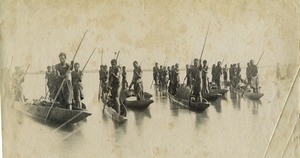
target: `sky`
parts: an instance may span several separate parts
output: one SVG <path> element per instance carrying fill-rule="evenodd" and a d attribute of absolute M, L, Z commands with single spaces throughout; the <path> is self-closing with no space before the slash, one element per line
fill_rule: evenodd
<path fill-rule="evenodd" d="M 67 55 L 67 62 L 71 61 L 85 31 L 88 30 L 76 57 L 74 62 L 79 62 L 83 67 L 92 51 L 96 47 L 96 51 L 85 69 L 90 70 L 98 69 L 101 62 L 101 53 L 103 49 L 103 64 L 109 64 L 111 59 L 115 58 L 115 52 L 120 51 L 118 63 L 132 69 L 132 61 L 142 62 L 142 68 L 149 69 L 157 62 L 162 65 L 167 57 L 166 65 L 178 63 L 182 67 L 196 57 L 199 59 L 209 22 L 210 26 L 202 59 L 207 59 L 209 65 L 221 61 L 226 56 L 224 63 L 235 63 L 240 62 L 243 67 L 251 59 L 258 60 L 262 52 L 265 52 L 260 62 L 260 66 L 274 66 L 279 62 L 283 65 L 288 63 L 299 65 L 299 3 L 288 1 L 255 0 L 251 1 L 239 0 L 204 1 L 200 0 L 162 0 L 150 1 L 144 0 L 93 1 L 76 1 L 72 0 L 58 1 L 48 1 L 26 0 L 22 1 L 12 0 L 1 3 L 2 49 L 1 54 L 2 66 L 21 66 L 25 68 L 27 64 L 31 64 L 29 71 L 35 71 L 46 70 L 47 65 L 53 65 L 59 63 L 58 54 L 64 51 Z"/>

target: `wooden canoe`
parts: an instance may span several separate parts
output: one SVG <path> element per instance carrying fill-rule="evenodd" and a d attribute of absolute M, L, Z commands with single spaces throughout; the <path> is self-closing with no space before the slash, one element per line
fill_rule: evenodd
<path fill-rule="evenodd" d="M 129 97 L 135 96 L 134 90 L 130 89 L 131 90 L 123 90 L 126 94 L 127 99 Z M 144 92 L 144 97 L 149 99 L 149 98 L 153 97 L 153 95 L 147 92 Z"/>
<path fill-rule="evenodd" d="M 241 89 L 240 89 L 233 87 L 233 90 L 237 93 L 241 94 L 241 95 L 253 100 L 258 100 L 262 97 L 265 95 L 263 93 L 259 93 L 258 91 L 258 93 L 254 93 L 254 92 Z"/>
<path fill-rule="evenodd" d="M 202 97 L 209 101 L 214 101 L 221 97 L 222 97 L 222 95 L 218 93 L 210 92 L 208 93 L 204 93 L 203 92 Z"/>
<path fill-rule="evenodd" d="M 144 95 L 144 99 L 142 100 L 136 100 L 134 93 L 129 98 L 128 94 L 132 94 L 131 92 L 133 91 L 123 90 L 122 92 L 121 90 L 120 97 L 120 101 L 122 105 L 123 103 L 126 107 L 134 109 L 145 109 L 150 106 L 149 105 L 153 103 L 154 101 L 150 99 L 153 96 L 150 94 L 145 92 Z M 131 98 L 135 100 L 130 100 Z"/>
<path fill-rule="evenodd" d="M 74 110 L 67 109 L 59 107 L 59 103 L 55 103 L 51 110 L 47 119 L 47 121 L 50 121 L 56 123 L 62 123 L 73 124 L 85 119 L 86 118 L 92 114 L 87 111 L 87 110 L 78 108 Z M 51 102 L 47 101 L 34 101 L 32 102 L 24 102 L 26 103 L 20 102 L 14 103 L 14 107 L 18 110 L 19 110 L 34 117 L 42 119 L 46 119 L 48 111 L 50 110 Z"/>
<path fill-rule="evenodd" d="M 115 106 L 117 104 L 119 104 L 117 101 L 113 101 L 108 99 L 102 99 L 102 101 L 104 104 L 103 110 L 104 114 L 105 114 L 113 120 L 117 122 L 122 123 L 126 121 L 127 121 L 127 111 L 126 107 L 122 104 L 121 105 L 120 103 L 121 111 L 122 111 L 119 115 L 118 112 L 112 107 Z M 106 96 L 102 98 L 107 98 Z"/>
<path fill-rule="evenodd" d="M 189 108 L 189 109 L 197 112 L 201 112 L 203 111 L 210 106 L 210 104 L 207 100 L 203 98 L 202 101 L 203 102 L 195 102 L 184 99 L 178 98 L 173 95 L 169 93 L 169 96 L 170 100 L 184 107 Z"/>
<path fill-rule="evenodd" d="M 217 93 L 223 95 L 227 93 L 229 91 L 226 89 L 216 89 L 212 88 L 211 87 L 210 92 L 215 93 Z"/>

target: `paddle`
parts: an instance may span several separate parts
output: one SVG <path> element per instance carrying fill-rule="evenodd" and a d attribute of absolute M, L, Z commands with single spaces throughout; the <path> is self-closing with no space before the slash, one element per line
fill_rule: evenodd
<path fill-rule="evenodd" d="M 101 95 L 101 90 L 100 92 L 101 86 L 101 80 L 99 80 L 99 84 L 98 93 L 98 101 L 100 101 Z M 101 65 L 102 67 L 103 59 L 103 49 L 102 47 L 101 58 Z M 102 69 L 100 72 L 100 74 L 102 70 L 103 71 Z"/>
<path fill-rule="evenodd" d="M 55 102 L 58 96 L 58 95 L 60 92 L 66 79 L 67 78 L 64 78 L 59 88 L 59 89 L 56 94 L 54 100 L 52 100 L 52 103 L 50 109 L 48 111 L 46 116 L 45 121 L 46 122 L 52 109 Z M 76 56 L 77 56 L 78 51 L 83 41 L 83 40 L 85 37 L 88 30 L 87 29 L 85 33 L 84 34 L 84 35 L 81 40 L 78 47 L 77 48 L 72 60 L 73 61 L 74 61 Z M 70 68 L 73 66 L 70 66 L 67 71 L 66 74 L 69 72 L 70 74 Z"/>

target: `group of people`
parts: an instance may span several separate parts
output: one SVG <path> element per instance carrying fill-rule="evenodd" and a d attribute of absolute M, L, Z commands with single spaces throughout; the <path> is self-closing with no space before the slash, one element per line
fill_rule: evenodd
<path fill-rule="evenodd" d="M 136 96 L 138 101 L 144 99 L 144 95 L 142 77 L 142 70 L 140 64 L 139 66 L 137 61 L 133 61 L 133 77 L 131 82 L 129 86 L 128 87 L 127 76 L 126 67 L 124 66 L 121 67 L 117 65 L 117 61 L 116 59 L 112 59 L 111 61 L 111 65 L 107 71 L 107 65 L 100 65 L 99 75 L 100 85 L 102 90 L 101 93 L 101 98 L 104 99 L 105 94 L 110 94 L 108 98 L 114 101 L 119 103 L 112 107 L 118 112 L 120 112 L 120 108 L 118 105 L 120 104 L 118 99 L 119 97 L 120 89 L 120 83 L 121 83 L 121 88 L 121 90 L 125 91 L 129 89 L 133 86 L 135 96 Z M 121 82 L 120 81 L 120 76 L 122 76 L 122 82 Z"/>
<path fill-rule="evenodd" d="M 226 64 L 222 69 L 222 62 L 218 62 L 212 65 L 211 74 L 211 82 L 209 81 L 208 74 L 208 66 L 207 61 L 195 58 L 192 65 L 186 64 L 186 75 L 183 82 L 186 80 L 186 86 L 191 88 L 191 92 L 194 96 L 197 101 L 201 100 L 204 93 L 209 93 L 209 89 L 210 89 L 212 85 L 216 85 L 216 89 L 221 89 L 221 76 L 223 76 L 224 83 L 228 82 L 228 72 L 229 74 L 229 79 L 233 86 L 233 87 L 237 87 L 240 82 L 245 83 L 250 86 L 253 90 L 253 92 L 258 92 L 259 88 L 258 83 L 258 76 L 257 78 L 258 71 L 257 67 L 252 59 L 247 65 L 248 66 L 246 70 L 246 74 L 247 80 L 243 80 L 241 76 L 241 68 L 239 63 L 235 64 L 231 64 L 229 70 Z M 153 68 L 153 79 L 157 85 L 164 86 L 169 82 L 168 90 L 171 95 L 176 94 L 177 90 L 180 85 L 179 81 L 179 68 L 178 64 L 176 64 L 170 67 L 162 66 L 158 67 L 158 63 L 155 63 L 155 65 Z"/>
<path fill-rule="evenodd" d="M 179 72 L 179 65 L 177 62 L 175 65 L 169 66 L 168 67 L 160 65 L 160 67 L 158 67 L 158 63 L 155 63 L 155 65 L 153 68 L 153 80 L 157 86 L 158 85 L 164 87 L 168 87 L 168 92 L 171 94 L 176 94 L 177 90 L 177 89 L 180 85 Z"/>
<path fill-rule="evenodd" d="M 72 107 L 84 108 L 81 101 L 82 100 L 84 99 L 82 81 L 83 73 L 80 69 L 79 71 L 80 65 L 79 63 L 74 63 L 74 61 L 71 61 L 71 64 L 66 63 L 66 54 L 64 53 L 60 53 L 59 56 L 60 63 L 57 64 L 53 66 L 49 66 L 47 67 L 47 71 L 45 75 L 45 78 L 47 82 L 48 91 L 46 95 L 46 98 L 48 93 L 50 93 L 49 96 L 50 100 L 58 101 L 61 105 L 62 106 L 69 109 L 72 109 Z"/>

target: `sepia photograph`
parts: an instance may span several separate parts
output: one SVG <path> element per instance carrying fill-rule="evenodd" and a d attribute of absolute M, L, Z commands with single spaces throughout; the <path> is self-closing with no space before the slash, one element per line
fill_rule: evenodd
<path fill-rule="evenodd" d="M 300 150 L 299 58 L 300 46 L 300 2 L 296 0 L 221 0 L 217 1 L 193 0 L 91 0 L 87 1 L 71 0 L 2 0 L 0 4 L 1 40 L 0 44 L 1 76 L 1 96 L 2 158 L 75 158 L 80 157 L 97 158 L 101 157 L 122 158 L 197 158 L 201 157 L 210 158 L 228 157 L 233 158 L 300 158 Z"/>

